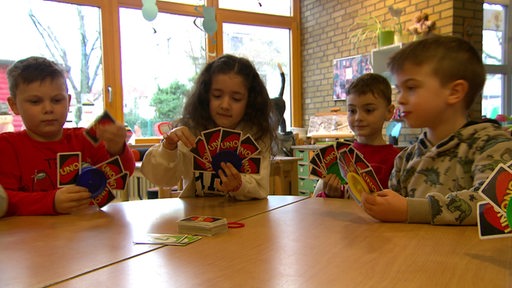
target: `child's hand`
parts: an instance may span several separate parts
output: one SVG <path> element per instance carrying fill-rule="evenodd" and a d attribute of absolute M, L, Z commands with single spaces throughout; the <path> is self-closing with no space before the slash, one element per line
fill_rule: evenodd
<path fill-rule="evenodd" d="M 381 191 L 371 194 L 364 192 L 362 194 L 362 204 L 365 211 L 371 216 L 381 221 L 388 222 L 406 222 L 408 213 L 407 201 L 404 197 L 397 193 L 389 189 Z"/>
<path fill-rule="evenodd" d="M 169 150 L 174 150 L 177 148 L 178 142 L 182 142 L 187 148 L 191 148 L 195 146 L 195 138 L 187 127 L 183 126 L 178 127 L 172 130 L 166 135 L 164 137 L 163 147 L 164 147 Z"/>
<path fill-rule="evenodd" d="M 323 178 L 323 190 L 325 194 L 329 197 L 335 198 L 339 198 L 342 196 L 341 185 L 342 185 L 340 179 L 334 174 L 329 174 Z"/>
<path fill-rule="evenodd" d="M 98 125 L 97 130 L 97 134 L 98 138 L 104 142 L 107 151 L 112 155 L 117 155 L 121 154 L 125 146 L 126 136 L 126 129 L 123 125 L 115 123 L 117 124 Z"/>
<path fill-rule="evenodd" d="M 56 212 L 63 214 L 68 214 L 74 211 L 77 211 L 88 207 L 91 200 L 91 193 L 84 187 L 73 185 L 67 186 L 60 189 L 56 192 L 54 201 Z"/>
<path fill-rule="evenodd" d="M 241 175 L 239 171 L 230 163 L 221 162 L 221 169 L 219 169 L 218 174 L 222 182 L 222 185 L 218 182 L 215 183 L 215 188 L 220 191 L 227 192 L 236 192 L 241 189 L 242 183 Z"/>

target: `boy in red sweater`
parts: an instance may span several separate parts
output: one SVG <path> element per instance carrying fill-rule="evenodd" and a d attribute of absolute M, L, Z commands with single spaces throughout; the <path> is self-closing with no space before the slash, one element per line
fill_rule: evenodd
<path fill-rule="evenodd" d="M 70 97 L 66 81 L 66 73 L 58 64 L 41 57 L 30 57 L 16 62 L 7 71 L 10 95 L 8 102 L 13 112 L 21 116 L 26 129 L 18 132 L 7 132 L 0 134 L 0 150 L 2 155 L 0 163 L 0 184 L 5 190 L 8 200 L 7 210 L 5 216 L 22 215 L 43 215 L 66 214 L 88 207 L 91 201 L 91 194 L 86 188 L 75 185 L 58 188 L 57 183 L 57 154 L 64 152 L 81 152 L 82 163 L 95 166 L 117 155 L 120 157 L 124 170 L 132 174 L 135 164 L 132 153 L 125 142 L 126 129 L 120 124 L 97 125 L 97 136 L 101 141 L 96 147 L 84 136 L 84 128 L 63 128 L 69 111 Z"/>
<path fill-rule="evenodd" d="M 384 188 L 388 188 L 388 181 L 394 164 L 394 160 L 400 151 L 391 144 L 387 144 L 382 134 L 383 126 L 385 122 L 390 120 L 394 111 L 394 106 L 391 100 L 391 87 L 387 79 L 379 74 L 371 73 L 367 73 L 362 75 L 352 82 L 347 91 L 347 117 L 349 126 L 354 133 L 356 139 L 353 145 L 354 148 L 361 153 L 372 167 L 380 183 Z M 346 187 L 342 185 L 340 180 L 333 174 L 329 174 L 318 182 L 315 190 L 315 194 L 320 197 L 346 198 Z"/>

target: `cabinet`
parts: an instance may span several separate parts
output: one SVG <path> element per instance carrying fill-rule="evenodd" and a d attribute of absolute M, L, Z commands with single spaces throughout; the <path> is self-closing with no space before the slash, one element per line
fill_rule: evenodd
<path fill-rule="evenodd" d="M 319 179 L 314 176 L 310 176 L 310 160 L 318 149 L 324 146 L 319 145 L 301 145 L 299 146 L 292 146 L 293 153 L 294 157 L 299 158 L 297 165 L 298 177 L 298 194 L 300 195 L 311 196 L 313 193 L 317 183 Z"/>

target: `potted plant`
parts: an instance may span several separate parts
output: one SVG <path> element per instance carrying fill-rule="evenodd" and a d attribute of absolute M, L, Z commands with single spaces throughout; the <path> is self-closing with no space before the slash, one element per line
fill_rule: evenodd
<path fill-rule="evenodd" d="M 357 50 L 360 44 L 368 39 L 372 45 L 376 39 L 378 48 L 385 46 L 392 45 L 394 42 L 394 30 L 391 28 L 383 26 L 380 20 L 373 16 L 358 18 L 349 28 L 349 31 L 353 31 L 352 32 L 349 37 L 354 49 Z"/>

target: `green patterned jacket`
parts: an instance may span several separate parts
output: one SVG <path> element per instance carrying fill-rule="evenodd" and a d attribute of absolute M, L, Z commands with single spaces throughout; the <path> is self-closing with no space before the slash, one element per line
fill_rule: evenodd
<path fill-rule="evenodd" d="M 404 150 L 396 157 L 394 168 L 389 179 L 389 188 L 407 198 L 408 206 L 408 223 L 426 223 L 452 225 L 475 225 L 477 221 L 477 213 L 476 204 L 484 199 L 477 193 L 485 181 L 499 163 L 507 163 L 512 160 L 512 137 L 498 125 L 490 123 L 468 122 L 465 126 L 437 145 L 433 147 L 426 137 L 426 131 L 421 135 L 417 142 Z"/>

